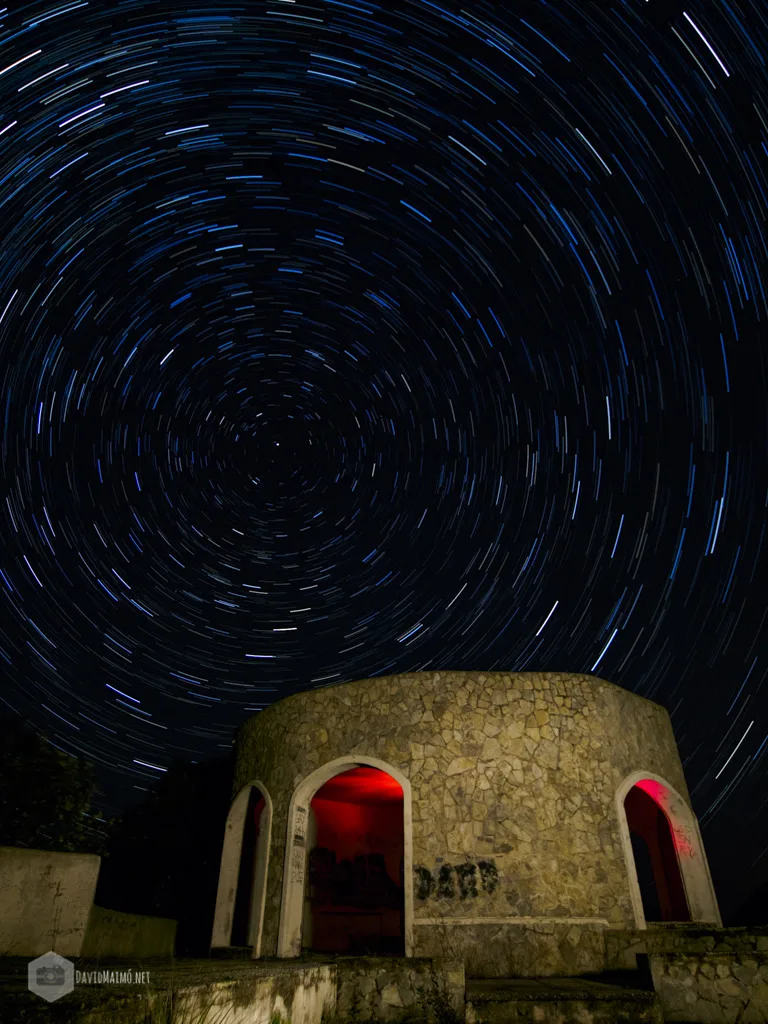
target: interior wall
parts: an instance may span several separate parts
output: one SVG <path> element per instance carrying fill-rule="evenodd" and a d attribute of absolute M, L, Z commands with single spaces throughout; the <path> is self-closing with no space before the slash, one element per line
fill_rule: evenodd
<path fill-rule="evenodd" d="M 336 851 L 337 864 L 346 859 L 353 860 L 356 855 L 375 853 L 383 854 L 389 878 L 399 885 L 404 842 L 403 831 L 403 808 L 401 803 L 379 805 L 341 802 L 316 797 L 311 803 L 317 823 L 317 835 L 314 845 Z"/>
<path fill-rule="evenodd" d="M 404 851 L 403 802 L 381 804 L 320 798 L 311 802 L 312 843 L 308 843 L 309 859 L 302 945 L 322 951 L 399 955 L 404 954 L 402 866 Z"/>

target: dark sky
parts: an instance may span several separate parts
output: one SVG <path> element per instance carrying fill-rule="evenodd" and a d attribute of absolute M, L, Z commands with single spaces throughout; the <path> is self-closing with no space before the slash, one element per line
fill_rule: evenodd
<path fill-rule="evenodd" d="M 264 705 L 301 688 L 396 672 L 438 668 L 592 672 L 669 707 L 717 878 L 749 887 L 768 874 L 765 775 L 768 758 L 766 296 L 768 181 L 768 4 L 754 0 L 622 0 L 497 3 L 245 0 L 241 4 L 51 0 L 0 11 L 0 665 L 3 699 L 64 750 L 95 760 L 114 803 L 140 794 L 176 757 L 200 759 L 228 750 L 234 727 Z"/>

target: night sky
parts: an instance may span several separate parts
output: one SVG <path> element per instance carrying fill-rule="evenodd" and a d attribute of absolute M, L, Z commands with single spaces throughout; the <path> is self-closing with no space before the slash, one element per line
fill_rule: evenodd
<path fill-rule="evenodd" d="M 0 662 L 2 699 L 63 750 L 94 760 L 113 803 L 140 796 L 175 758 L 202 759 L 228 751 L 235 726 L 267 704 L 299 689 L 425 668 L 594 672 L 669 708 L 718 882 L 737 872 L 744 888 L 768 874 L 767 419 L 768 3 L 755 0 L 530 0 L 507 5 L 449 0 L 247 0 L 231 3 L 54 0 L 0 9 Z"/>

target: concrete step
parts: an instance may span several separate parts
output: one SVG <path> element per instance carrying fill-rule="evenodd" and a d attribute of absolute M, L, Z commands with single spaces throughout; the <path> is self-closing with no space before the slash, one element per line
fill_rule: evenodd
<path fill-rule="evenodd" d="M 661 1007 L 655 992 L 581 978 L 468 979 L 466 984 L 467 1024 L 550 1024 L 664 1024 Z"/>
<path fill-rule="evenodd" d="M 253 955 L 253 948 L 245 946 L 229 946 L 225 947 L 212 947 L 210 951 L 210 956 L 215 959 L 225 959 L 229 960 L 236 959 L 252 959 Z"/>

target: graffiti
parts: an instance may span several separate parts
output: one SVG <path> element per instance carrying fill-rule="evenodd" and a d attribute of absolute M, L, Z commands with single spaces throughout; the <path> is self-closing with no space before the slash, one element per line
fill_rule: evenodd
<path fill-rule="evenodd" d="M 487 893 L 492 893 L 498 888 L 499 880 L 498 871 L 494 862 L 490 861 L 479 861 L 478 866 L 481 877 L 481 882 L 484 889 Z"/>
<path fill-rule="evenodd" d="M 292 882 L 303 885 L 305 869 L 305 842 L 307 826 L 307 815 L 306 808 L 299 806 L 295 812 L 295 823 L 290 864 L 290 873 Z"/>
<path fill-rule="evenodd" d="M 437 898 L 452 899 L 455 897 L 455 888 L 452 867 L 443 863 L 439 869 L 437 879 Z"/>
<path fill-rule="evenodd" d="M 302 884 L 304 879 L 304 851 L 300 848 L 293 848 L 291 859 L 291 880 L 295 883 Z"/>
<path fill-rule="evenodd" d="M 431 896 L 434 888 L 434 880 L 432 874 L 427 868 L 417 865 L 414 869 L 414 886 L 416 899 L 425 900 Z"/>
<path fill-rule="evenodd" d="M 693 844 L 691 831 L 683 824 L 673 824 L 672 828 L 673 842 L 678 855 L 691 857 L 695 856 L 695 852 Z"/>
<path fill-rule="evenodd" d="M 476 878 L 477 870 L 476 865 L 471 863 L 456 865 L 455 870 L 458 879 L 460 898 L 464 899 L 469 898 L 475 898 L 478 894 Z"/>
<path fill-rule="evenodd" d="M 307 829 L 307 812 L 305 807 L 296 807 L 295 816 L 294 842 L 303 842 Z"/>
<path fill-rule="evenodd" d="M 484 893 L 491 894 L 498 888 L 499 882 L 498 869 L 493 861 L 485 860 L 476 863 L 468 862 L 456 865 L 440 864 L 433 872 L 421 865 L 414 866 L 414 890 L 416 899 L 424 901 L 431 898 L 451 900 L 456 898 L 458 888 L 458 896 L 461 900 L 478 898 L 481 889 Z"/>

